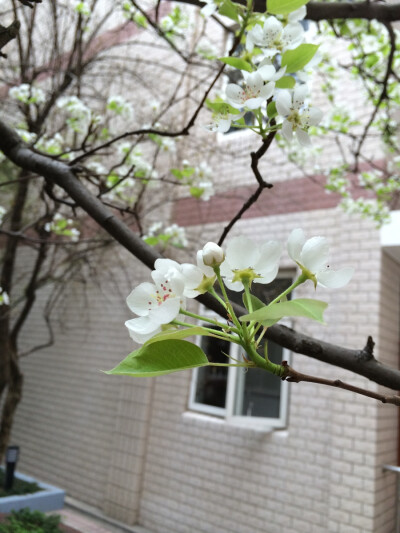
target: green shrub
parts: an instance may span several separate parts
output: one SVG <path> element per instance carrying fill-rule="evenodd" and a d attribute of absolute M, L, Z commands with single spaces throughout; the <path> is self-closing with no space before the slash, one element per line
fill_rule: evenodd
<path fill-rule="evenodd" d="M 17 511 L 13 511 L 4 524 L 0 524 L 0 533 L 60 533 L 59 525 L 60 523 L 60 516 L 56 515 L 46 515 L 39 511 L 32 511 L 27 508 Z"/>
<path fill-rule="evenodd" d="M 0 497 L 3 497 L 15 495 L 20 495 L 32 493 L 42 490 L 36 482 L 30 482 L 24 481 L 15 477 L 12 489 L 8 491 L 4 491 L 4 480 L 5 476 L 4 471 L 0 468 Z"/>

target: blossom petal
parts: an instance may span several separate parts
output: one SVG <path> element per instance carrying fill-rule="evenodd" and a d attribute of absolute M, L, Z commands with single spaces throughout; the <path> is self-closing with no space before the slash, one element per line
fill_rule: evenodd
<path fill-rule="evenodd" d="M 258 283 L 267 284 L 271 282 L 276 278 L 279 269 L 279 265 L 278 263 L 273 266 L 273 268 L 268 271 L 264 271 L 261 275 L 262 276 L 261 278 L 257 278 L 253 280 L 254 283 Z"/>
<path fill-rule="evenodd" d="M 250 88 L 252 92 L 256 92 L 260 91 L 263 87 L 264 83 L 263 82 L 262 76 L 257 71 L 255 72 L 249 73 L 245 73 L 245 77 L 246 85 Z"/>
<path fill-rule="evenodd" d="M 296 136 L 299 142 L 302 146 L 312 146 L 311 140 L 307 132 L 304 130 L 300 128 L 299 127 L 296 131 Z"/>
<path fill-rule="evenodd" d="M 276 71 L 273 65 L 265 65 L 258 68 L 257 71 L 261 76 L 264 81 L 271 80 L 274 75 L 275 77 Z"/>
<path fill-rule="evenodd" d="M 148 317 L 139 317 L 125 322 L 125 325 L 128 329 L 130 337 L 136 342 L 142 344 L 161 331 L 161 326 L 155 323 Z"/>
<path fill-rule="evenodd" d="M 300 255 L 303 247 L 306 241 L 305 235 L 301 227 L 293 230 L 289 236 L 287 243 L 287 247 L 290 258 L 296 262 L 300 262 Z"/>
<path fill-rule="evenodd" d="M 323 116 L 323 112 L 318 108 L 314 107 L 310 107 L 308 111 L 308 124 L 311 125 L 315 125 L 319 124 Z"/>
<path fill-rule="evenodd" d="M 288 21 L 289 23 L 296 22 L 305 18 L 307 10 L 305 5 L 302 6 L 288 15 Z"/>
<path fill-rule="evenodd" d="M 155 263 L 156 270 L 152 271 L 151 275 L 156 285 L 160 286 L 167 282 L 175 295 L 179 296 L 182 295 L 185 287 L 185 283 L 184 278 L 181 271 L 181 266 L 176 262 L 172 260 L 166 259 L 157 259 Z"/>
<path fill-rule="evenodd" d="M 211 15 L 215 12 L 217 8 L 216 4 L 212 3 L 209 3 L 207 4 L 201 8 L 200 13 L 205 17 L 207 17 Z"/>
<path fill-rule="evenodd" d="M 259 257 L 259 251 L 256 244 L 245 236 L 241 236 L 231 239 L 227 247 L 226 258 L 231 268 L 237 270 L 245 269 L 250 267 L 254 267 Z"/>
<path fill-rule="evenodd" d="M 213 268 L 205 265 L 203 259 L 203 251 L 199 250 L 196 257 L 198 266 L 202 271 L 204 275 L 208 277 L 212 277 L 214 276 L 214 272 Z"/>
<path fill-rule="evenodd" d="M 144 282 L 137 286 L 129 295 L 126 300 L 127 304 L 131 311 L 140 316 L 145 316 L 149 314 L 150 308 L 149 302 L 154 302 L 156 294 L 157 289 L 155 285 L 148 282 Z"/>
<path fill-rule="evenodd" d="M 328 269 L 317 273 L 317 280 L 319 284 L 325 287 L 334 289 L 343 287 L 343 286 L 347 285 L 354 273 L 354 268 L 349 267 L 334 271 Z"/>
<path fill-rule="evenodd" d="M 265 100 L 272 96 L 272 95 L 274 91 L 275 85 L 276 84 L 272 81 L 262 87 L 260 91 L 260 97 L 264 99 Z"/>
<path fill-rule="evenodd" d="M 173 260 L 166 258 L 160 258 L 155 261 L 154 267 L 155 269 L 156 270 L 160 272 L 166 272 L 171 268 L 179 269 L 180 266 L 179 263 Z"/>
<path fill-rule="evenodd" d="M 283 28 L 282 24 L 276 17 L 272 16 L 271 16 L 266 19 L 266 20 L 263 28 L 265 37 L 271 42 L 275 41 L 279 36 L 281 33 Z"/>
<path fill-rule="evenodd" d="M 282 134 L 289 142 L 292 140 L 293 134 L 293 130 L 292 123 L 287 120 L 284 120 L 282 126 Z"/>
<path fill-rule="evenodd" d="M 285 47 L 293 48 L 297 45 L 300 44 L 304 37 L 304 31 L 300 23 L 292 23 L 287 25 L 284 29 L 282 33 L 282 42 Z"/>
<path fill-rule="evenodd" d="M 276 107 L 278 114 L 285 117 L 285 116 L 289 115 L 291 110 L 292 100 L 290 93 L 288 90 L 281 90 L 276 97 Z"/>
<path fill-rule="evenodd" d="M 305 267 L 311 272 L 315 274 L 323 269 L 326 265 L 328 261 L 329 253 L 329 245 L 327 239 L 324 237 L 315 236 L 307 240 L 302 249 L 300 256 L 300 263 Z"/>
<path fill-rule="evenodd" d="M 231 119 L 226 119 L 220 118 L 218 122 L 218 126 L 216 131 L 217 131 L 221 133 L 225 133 L 230 129 L 231 125 Z"/>
<path fill-rule="evenodd" d="M 298 110 L 299 109 L 304 105 L 304 102 L 308 94 L 308 87 L 306 84 L 302 84 L 294 89 L 293 94 L 293 102 L 292 104 L 294 109 Z"/>
<path fill-rule="evenodd" d="M 185 283 L 185 288 L 183 294 L 186 297 L 190 298 L 194 298 L 198 296 L 199 292 L 195 290 L 200 284 L 203 278 L 203 273 L 200 268 L 194 265 L 185 263 L 181 265 L 183 275 Z"/>
<path fill-rule="evenodd" d="M 153 322 L 160 324 L 167 324 L 176 318 L 179 313 L 179 310 L 181 306 L 181 299 L 176 297 L 176 298 L 171 297 L 166 300 L 160 305 L 151 310 L 149 317 Z"/>
<path fill-rule="evenodd" d="M 245 101 L 244 104 L 246 107 L 247 108 L 251 110 L 260 108 L 263 104 L 266 99 L 267 98 L 256 97 L 258 98 L 251 98 Z"/>
<path fill-rule="evenodd" d="M 269 241 L 262 245 L 260 249 L 260 255 L 254 267 L 257 273 L 263 276 L 269 276 L 269 273 L 273 271 L 278 263 L 280 258 L 282 248 L 280 243 L 276 241 Z"/>
<path fill-rule="evenodd" d="M 240 292 L 244 290 L 244 287 L 242 283 L 240 282 L 233 282 L 226 278 L 224 278 L 224 283 L 227 288 L 232 291 L 236 292 Z"/>

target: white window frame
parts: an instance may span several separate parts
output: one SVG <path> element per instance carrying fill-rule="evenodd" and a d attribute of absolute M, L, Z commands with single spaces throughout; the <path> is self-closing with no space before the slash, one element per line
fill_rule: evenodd
<path fill-rule="evenodd" d="M 195 401 L 195 396 L 197 387 L 198 369 L 193 369 L 192 374 L 188 406 L 189 410 L 223 418 L 230 425 L 267 430 L 287 428 L 288 423 L 289 399 L 289 383 L 285 380 L 281 382 L 279 410 L 279 417 L 274 418 L 270 417 L 257 417 L 234 414 L 235 402 L 237 395 L 237 385 L 239 381 L 238 373 L 244 369 L 240 367 L 229 367 L 227 377 L 227 388 L 225 400 L 225 408 L 218 407 L 200 403 Z M 242 348 L 238 345 L 231 343 L 230 348 L 230 354 L 234 359 L 239 359 Z M 216 319 L 216 315 L 202 306 L 200 310 L 200 315 Z M 285 348 L 282 348 L 282 360 L 287 360 L 290 365 L 291 362 L 291 352 Z M 199 346 L 201 342 L 201 337 L 197 337 L 196 342 Z"/>

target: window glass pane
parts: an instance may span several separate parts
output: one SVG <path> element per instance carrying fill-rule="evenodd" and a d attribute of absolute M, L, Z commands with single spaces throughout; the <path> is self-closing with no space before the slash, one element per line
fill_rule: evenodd
<path fill-rule="evenodd" d="M 234 415 L 245 416 L 275 418 L 279 418 L 280 414 L 280 404 L 281 386 L 282 382 L 280 379 L 265 371 L 257 368 L 258 369 L 238 370 L 235 409 Z M 282 348 L 274 343 L 269 342 L 269 357 L 272 362 L 279 363 L 282 361 Z"/>
<path fill-rule="evenodd" d="M 195 397 L 195 402 L 213 406 L 225 408 L 227 384 L 228 367 L 204 367 L 197 369 L 197 383 Z M 211 337 L 202 337 L 201 343 L 201 347 L 211 362 L 223 363 L 227 363 L 228 360 L 225 354 L 229 354 L 230 344 L 229 342 Z"/>

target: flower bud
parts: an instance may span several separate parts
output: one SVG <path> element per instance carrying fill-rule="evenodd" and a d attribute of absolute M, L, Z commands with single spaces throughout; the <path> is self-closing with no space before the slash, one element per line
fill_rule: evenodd
<path fill-rule="evenodd" d="M 204 265 L 209 266 L 213 268 L 219 266 L 223 262 L 225 258 L 224 253 L 221 247 L 215 243 L 211 242 L 207 242 L 203 248 L 202 253 Z"/>

